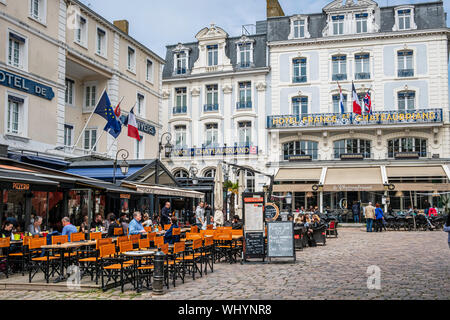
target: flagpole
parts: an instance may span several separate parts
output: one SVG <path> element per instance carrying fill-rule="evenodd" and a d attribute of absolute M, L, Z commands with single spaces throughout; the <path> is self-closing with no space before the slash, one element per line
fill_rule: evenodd
<path fill-rule="evenodd" d="M 71 147 L 72 149 L 72 153 L 73 153 L 75 148 L 78 144 L 82 136 L 90 121 L 97 107 L 99 102 L 103 95 L 106 91 L 106 86 L 102 92 L 102 93 L 99 97 L 99 99 L 96 104 L 93 110 L 84 127 L 80 133 L 80 134 L 75 144 Z"/>
<path fill-rule="evenodd" d="M 109 153 L 116 142 L 118 138 L 118 136 L 113 142 L 107 151 L 107 155 Z M 137 102 L 138 101 L 136 101 L 132 108 L 131 107 L 130 111 L 136 106 Z"/>
<path fill-rule="evenodd" d="M 89 152 L 91 154 L 95 148 L 102 137 L 105 131 L 105 129 L 104 131 L 103 129 L 101 134 L 92 148 Z"/>

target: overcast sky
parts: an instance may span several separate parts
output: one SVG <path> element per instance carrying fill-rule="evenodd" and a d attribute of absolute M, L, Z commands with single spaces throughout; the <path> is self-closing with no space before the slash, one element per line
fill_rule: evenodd
<path fill-rule="evenodd" d="M 257 21 L 266 19 L 266 0 L 260 0 L 135 0 L 80 0 L 85 4 L 111 22 L 115 20 L 125 19 L 130 22 L 130 35 L 164 58 L 166 45 L 195 41 L 195 34 L 204 27 L 214 23 L 222 28 L 231 36 L 240 36 L 243 25 L 253 24 Z M 328 0 L 279 0 L 286 15 L 301 13 L 314 13 L 321 12 L 323 7 L 332 1 Z M 378 0 L 379 6 L 426 2 L 425 0 Z M 450 12 L 450 0 L 444 0 L 445 12 Z"/>

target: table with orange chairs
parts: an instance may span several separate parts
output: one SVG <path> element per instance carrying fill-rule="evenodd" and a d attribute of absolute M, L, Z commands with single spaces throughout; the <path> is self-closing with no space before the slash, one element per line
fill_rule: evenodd
<path fill-rule="evenodd" d="M 154 248 L 156 249 L 141 250 L 137 251 L 131 251 L 122 253 L 122 255 L 133 259 L 133 283 L 134 291 L 135 289 L 138 293 L 142 291 L 142 289 L 138 280 L 138 268 L 142 266 L 142 259 L 147 258 L 154 255 L 158 252 L 158 249 Z"/>

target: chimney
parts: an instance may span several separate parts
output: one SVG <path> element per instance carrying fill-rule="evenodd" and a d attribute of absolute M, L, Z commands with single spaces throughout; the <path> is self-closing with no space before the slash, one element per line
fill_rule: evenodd
<path fill-rule="evenodd" d="M 285 14 L 278 0 L 267 0 L 267 18 L 285 16 Z"/>
<path fill-rule="evenodd" d="M 129 22 L 126 20 L 116 20 L 118 21 L 114 21 L 114 25 L 118 28 L 123 32 L 127 34 L 128 36 L 129 30 Z"/>

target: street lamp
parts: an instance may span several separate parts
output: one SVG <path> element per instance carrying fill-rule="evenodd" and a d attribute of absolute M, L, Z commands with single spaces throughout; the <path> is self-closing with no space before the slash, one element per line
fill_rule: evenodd
<path fill-rule="evenodd" d="M 126 160 L 129 156 L 129 152 L 128 151 L 124 149 L 121 149 L 117 151 L 114 163 L 113 177 L 113 181 L 114 185 L 116 183 L 116 179 L 117 163 L 118 163 L 117 159 L 119 154 L 121 154 L 122 160 L 120 163 L 120 167 L 122 175 L 126 176 L 129 170 L 129 165 Z"/>
<path fill-rule="evenodd" d="M 174 147 L 171 143 L 172 137 L 171 133 L 167 132 L 165 132 L 161 137 L 161 139 L 159 143 L 159 150 L 158 157 L 160 161 L 161 155 L 161 151 L 165 149 L 165 157 L 168 158 L 170 157 Z M 163 147 L 163 139 L 165 135 L 166 137 L 167 142 Z"/>
<path fill-rule="evenodd" d="M 198 183 L 199 181 L 197 176 L 198 170 L 196 167 L 192 167 L 189 169 L 190 177 L 191 175 L 193 185 L 198 185 Z"/>

